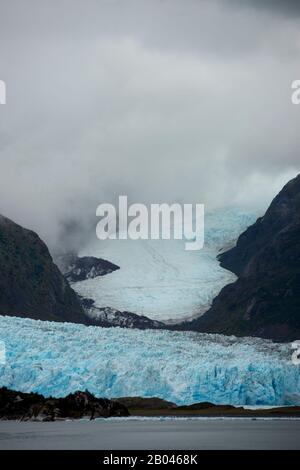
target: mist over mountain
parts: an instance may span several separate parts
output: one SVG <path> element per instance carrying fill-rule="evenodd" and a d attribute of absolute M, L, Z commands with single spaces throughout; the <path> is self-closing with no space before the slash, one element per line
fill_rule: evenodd
<path fill-rule="evenodd" d="M 96 207 L 102 202 L 116 202 L 120 194 L 127 194 L 130 202 L 168 202 L 205 203 L 208 210 L 225 206 L 250 206 L 262 211 L 285 183 L 299 172 L 299 107 L 291 104 L 291 82 L 299 77 L 299 11 L 294 2 L 223 1 L 133 0 L 122 2 L 61 0 L 57 5 L 49 0 L 41 2 L 12 0 L 1 5 L 0 30 L 0 72 L 7 85 L 7 104 L 0 109 L 0 213 L 37 232 L 47 243 L 51 252 L 62 251 L 71 246 L 76 251 L 95 235 Z"/>

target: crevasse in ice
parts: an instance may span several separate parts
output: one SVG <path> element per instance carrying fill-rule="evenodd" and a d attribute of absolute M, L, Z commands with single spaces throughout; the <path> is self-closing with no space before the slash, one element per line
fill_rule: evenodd
<path fill-rule="evenodd" d="M 292 350 L 289 344 L 276 344 L 269 341 L 256 338 L 240 338 L 185 332 L 128 330 L 117 328 L 106 329 L 73 324 L 44 322 L 10 317 L 0 317 L 0 341 L 5 341 L 7 361 L 5 365 L 0 365 L 0 385 L 26 392 L 33 391 L 49 396 L 63 396 L 78 389 L 83 390 L 87 389 L 99 397 L 138 396 L 156 396 L 182 404 L 204 401 L 229 404 L 264 405 L 300 404 L 300 367 L 292 364 L 291 357 Z"/>
<path fill-rule="evenodd" d="M 96 239 L 79 254 L 105 258 L 119 265 L 121 269 L 105 276 L 74 283 L 73 288 L 81 295 L 95 300 L 95 306 L 102 307 L 111 307 L 121 311 L 127 311 L 148 316 L 150 319 L 166 321 L 178 321 L 192 317 L 207 310 L 213 299 L 225 284 L 232 282 L 236 279 L 234 274 L 220 267 L 216 257 L 220 250 L 234 243 L 242 231 L 256 220 L 257 213 L 234 208 L 224 208 L 205 215 L 205 234 L 204 249 L 197 251 L 185 251 L 185 240 L 110 240 L 100 241 Z"/>

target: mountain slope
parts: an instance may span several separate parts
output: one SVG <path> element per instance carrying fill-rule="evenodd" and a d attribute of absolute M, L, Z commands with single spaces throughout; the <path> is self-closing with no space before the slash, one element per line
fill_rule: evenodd
<path fill-rule="evenodd" d="M 47 247 L 37 234 L 18 225 L 5 217 L 0 215 L 0 314 L 24 317 L 29 317 L 35 319 L 59 321 L 67 321 L 79 323 L 86 323 L 86 319 L 79 299 L 59 270 L 53 262 Z"/>
<path fill-rule="evenodd" d="M 233 272 L 239 277 L 237 281 L 224 287 L 213 303 L 211 308 L 201 317 L 190 323 L 189 328 L 199 331 L 240 335 L 251 335 L 283 341 L 300 339 L 300 174 L 294 179 L 290 181 L 275 198 L 264 216 L 260 218 L 240 236 L 235 247 L 219 256 L 221 266 Z"/>

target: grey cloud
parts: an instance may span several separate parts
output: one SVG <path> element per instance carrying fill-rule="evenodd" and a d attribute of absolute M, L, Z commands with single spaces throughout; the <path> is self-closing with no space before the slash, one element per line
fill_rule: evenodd
<path fill-rule="evenodd" d="M 245 7 L 252 8 L 258 10 L 263 9 L 273 13 L 277 13 L 284 14 L 290 16 L 296 15 L 300 15 L 300 3 L 296 0 L 228 0 L 229 2 L 233 2 L 237 8 L 241 7 Z"/>
<path fill-rule="evenodd" d="M 7 81 L 7 105 L 0 107 L 0 211 L 37 231 L 55 248 L 63 236 L 72 246 L 82 242 L 90 227 L 95 225 L 95 208 L 101 201 L 114 202 L 119 194 L 127 194 L 132 201 L 143 202 L 204 202 L 210 207 L 235 204 L 250 205 L 263 209 L 284 183 L 299 171 L 299 136 L 300 108 L 291 104 L 291 81 L 299 77 L 299 18 L 295 15 L 282 15 L 267 8 L 242 6 L 234 2 L 213 0 L 200 2 L 195 0 L 109 1 L 4 1 L 0 0 L 2 14 L 0 20 L 0 79 Z"/>

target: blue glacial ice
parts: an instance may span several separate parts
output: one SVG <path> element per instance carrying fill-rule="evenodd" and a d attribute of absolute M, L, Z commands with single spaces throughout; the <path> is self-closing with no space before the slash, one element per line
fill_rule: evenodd
<path fill-rule="evenodd" d="M 119 265 L 121 269 L 103 277 L 91 279 L 75 283 L 72 287 L 81 295 L 95 300 L 95 306 L 102 307 L 111 307 L 121 311 L 127 311 L 145 315 L 155 320 L 168 321 L 177 321 L 190 318 L 207 310 L 213 299 L 225 284 L 232 282 L 236 279 L 234 274 L 220 267 L 216 257 L 221 249 L 233 244 L 241 232 L 256 220 L 257 214 L 234 208 L 228 208 L 208 213 L 205 217 L 205 239 L 204 248 L 199 251 L 184 251 L 185 240 L 112 240 L 100 241 L 96 239 L 79 254 L 83 256 L 94 256 L 104 258 Z"/>
<path fill-rule="evenodd" d="M 45 322 L 9 317 L 0 317 L 0 339 L 6 343 L 6 365 L 0 364 L 0 385 L 26 392 L 33 391 L 49 396 L 62 396 L 79 389 L 83 390 L 87 389 L 99 397 L 138 396 L 156 396 L 182 404 L 205 401 L 238 405 L 269 405 L 300 404 L 300 366 L 293 365 L 291 359 L 291 348 L 289 344 L 276 344 L 269 341 L 256 338 L 240 338 L 185 332 L 128 330 L 117 328 L 106 329 L 73 324 Z"/>

